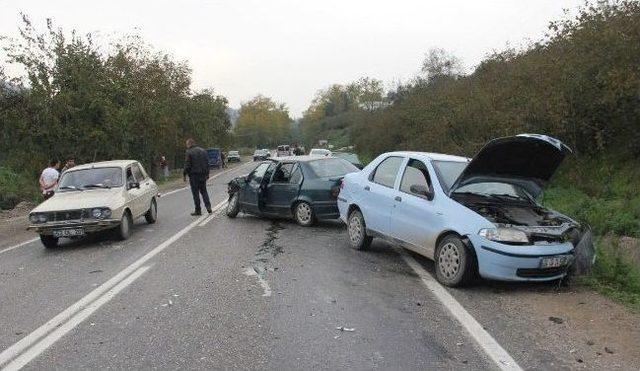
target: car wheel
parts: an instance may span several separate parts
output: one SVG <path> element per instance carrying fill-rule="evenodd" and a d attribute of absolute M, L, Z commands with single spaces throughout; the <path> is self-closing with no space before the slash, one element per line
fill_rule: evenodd
<path fill-rule="evenodd" d="M 146 221 L 150 224 L 154 224 L 157 220 L 157 204 L 155 199 L 152 199 L 150 207 L 148 211 L 146 212 L 145 217 Z"/>
<path fill-rule="evenodd" d="M 51 249 L 56 248 L 58 247 L 58 243 L 59 239 L 58 238 L 51 235 L 44 235 L 40 234 L 40 239 L 45 248 Z"/>
<path fill-rule="evenodd" d="M 474 256 L 470 253 L 469 249 L 459 237 L 452 235 L 444 237 L 435 250 L 435 267 L 437 280 L 444 285 L 452 287 L 463 286 L 469 283 L 474 275 Z"/>
<path fill-rule="evenodd" d="M 366 230 L 366 225 L 362 214 L 359 210 L 355 210 L 349 215 L 348 222 L 348 231 L 350 246 L 357 250 L 363 250 L 367 249 L 370 245 L 372 241 L 372 237 L 367 235 Z"/>
<path fill-rule="evenodd" d="M 239 197 L 237 192 L 235 193 L 233 193 L 233 194 L 229 200 L 227 205 L 226 212 L 227 217 L 231 218 L 235 218 L 239 212 L 240 211 L 239 204 Z"/>
<path fill-rule="evenodd" d="M 299 225 L 307 227 L 312 226 L 315 222 L 315 216 L 313 210 L 311 206 L 308 202 L 303 201 L 296 204 L 294 212 L 294 217 L 296 221 Z"/>
<path fill-rule="evenodd" d="M 131 231 L 133 223 L 132 218 L 129 212 L 125 211 L 121 219 L 120 225 L 116 228 L 115 233 L 116 231 L 116 237 L 120 240 L 125 240 L 129 238 L 131 234 Z"/>

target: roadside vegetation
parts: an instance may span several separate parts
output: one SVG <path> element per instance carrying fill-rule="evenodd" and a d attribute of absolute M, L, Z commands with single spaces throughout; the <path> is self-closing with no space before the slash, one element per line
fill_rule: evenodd
<path fill-rule="evenodd" d="M 467 72 L 458 58 L 441 49 L 428 51 L 416 77 L 384 92 L 380 81 L 364 79 L 345 85 L 334 85 L 320 91 L 301 119 L 301 131 L 307 148 L 326 138 L 337 148 L 352 143 L 364 161 L 384 152 L 394 150 L 416 150 L 472 156 L 490 139 L 522 133 L 540 133 L 559 138 L 574 150 L 546 194 L 542 202 L 590 225 L 598 237 L 599 256 L 592 275 L 583 281 L 600 291 L 637 308 L 640 302 L 640 262 L 634 259 L 640 235 L 640 103 L 640 2 L 636 1 L 586 2 L 576 16 L 552 22 L 542 39 L 519 49 L 510 48 L 487 56 L 473 71 Z M 627 241 L 626 246 L 619 245 L 620 240 Z"/>

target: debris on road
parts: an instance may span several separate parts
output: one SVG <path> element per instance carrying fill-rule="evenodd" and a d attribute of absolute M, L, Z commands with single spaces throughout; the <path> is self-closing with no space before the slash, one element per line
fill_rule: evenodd
<path fill-rule="evenodd" d="M 615 353 L 614 350 L 608 347 L 605 347 L 604 349 L 606 353 L 610 354 L 614 354 Z"/>
<path fill-rule="evenodd" d="M 558 317 L 551 316 L 550 315 L 549 320 L 557 324 L 561 324 L 565 322 L 564 321 L 563 319 Z"/>
<path fill-rule="evenodd" d="M 344 332 L 354 332 L 355 330 L 355 328 L 350 328 L 342 326 L 338 326 L 337 328 L 336 326 L 336 329 Z"/>

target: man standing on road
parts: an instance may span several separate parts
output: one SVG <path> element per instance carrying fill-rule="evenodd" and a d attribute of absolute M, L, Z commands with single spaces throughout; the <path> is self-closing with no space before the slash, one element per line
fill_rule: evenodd
<path fill-rule="evenodd" d="M 59 178 L 59 174 L 58 170 L 60 166 L 60 161 L 56 159 L 50 160 L 50 166 L 43 170 L 40 177 L 39 181 L 40 187 L 44 200 L 46 200 L 52 197 Z"/>
<path fill-rule="evenodd" d="M 183 176 L 185 182 L 188 175 L 194 202 L 195 210 L 191 215 L 196 216 L 202 215 L 201 211 L 200 196 L 202 194 L 202 200 L 208 213 L 212 213 L 211 205 L 206 186 L 207 179 L 209 178 L 209 165 L 207 152 L 196 144 L 195 139 L 189 138 L 186 142 L 186 152 Z"/>

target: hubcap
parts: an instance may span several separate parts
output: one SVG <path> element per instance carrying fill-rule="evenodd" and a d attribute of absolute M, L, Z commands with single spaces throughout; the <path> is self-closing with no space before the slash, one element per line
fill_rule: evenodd
<path fill-rule="evenodd" d="M 151 210 L 152 218 L 155 219 L 156 219 L 157 213 L 157 207 L 155 203 L 153 201 L 152 203 Z"/>
<path fill-rule="evenodd" d="M 124 235 L 127 235 L 129 230 L 130 225 L 129 221 L 129 217 L 125 214 L 123 217 L 121 224 L 122 231 Z"/>
<path fill-rule="evenodd" d="M 350 218 L 349 229 L 349 235 L 351 242 L 355 245 L 359 244 L 360 241 L 362 237 L 362 224 L 360 218 L 354 216 Z"/>
<path fill-rule="evenodd" d="M 446 243 L 441 249 L 438 258 L 438 263 L 439 269 L 443 276 L 450 279 L 456 276 L 460 268 L 460 254 L 458 248 L 455 244 L 451 243 Z"/>
<path fill-rule="evenodd" d="M 230 211 L 234 210 L 236 206 L 238 201 L 238 197 L 237 194 L 234 194 L 231 199 L 228 205 L 228 210 Z"/>
<path fill-rule="evenodd" d="M 298 220 L 299 220 L 304 223 L 306 223 L 310 221 L 311 217 L 311 209 L 309 205 L 305 203 L 300 203 L 297 208 L 297 214 Z"/>

